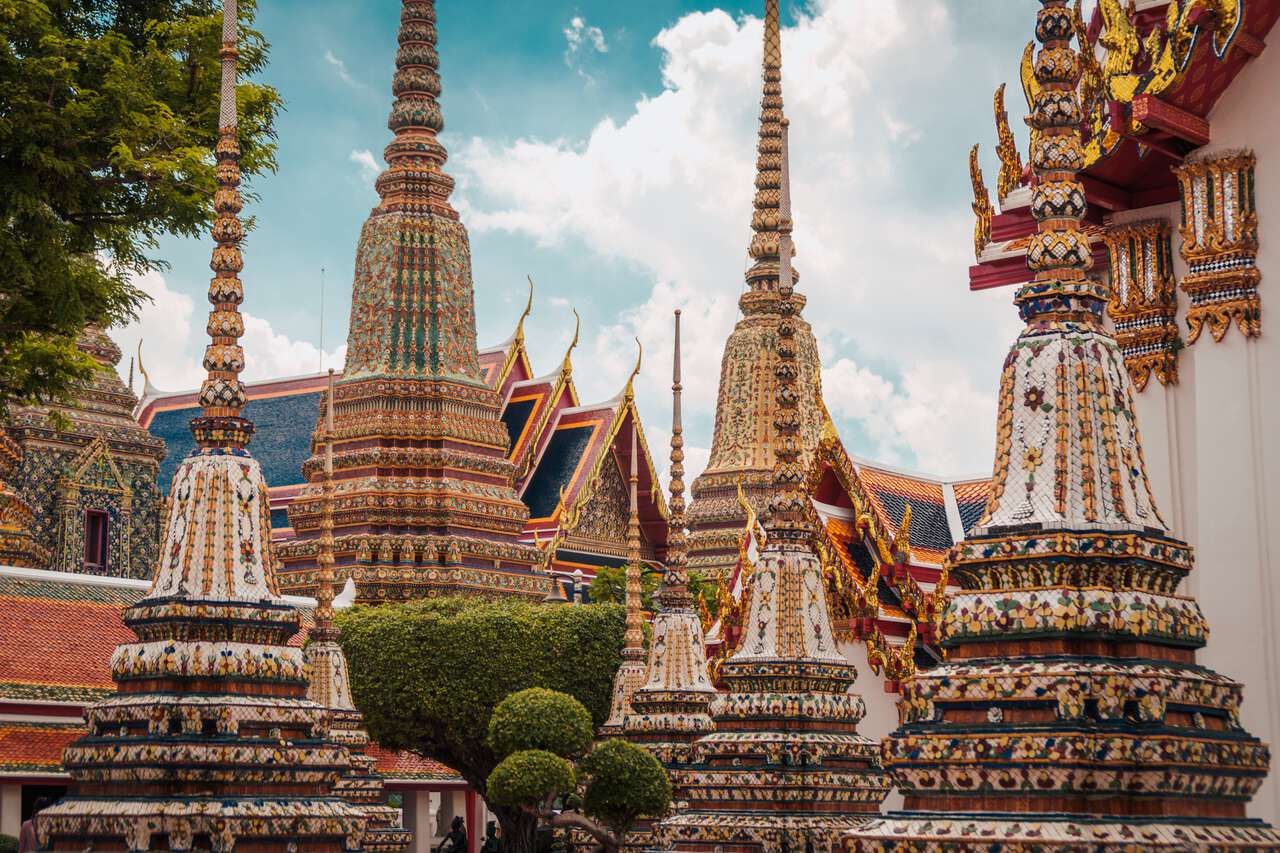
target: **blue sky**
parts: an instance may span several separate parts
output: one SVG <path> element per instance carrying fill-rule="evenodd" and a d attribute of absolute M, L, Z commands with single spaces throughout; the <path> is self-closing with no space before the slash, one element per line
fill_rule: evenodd
<path fill-rule="evenodd" d="M 538 287 L 529 332 L 535 370 L 554 367 L 572 332 L 571 305 L 584 316 L 575 376 L 586 400 L 611 397 L 626 378 L 638 334 L 650 355 L 638 391 L 651 441 L 665 443 L 669 421 L 670 311 L 681 306 L 686 315 L 687 425 L 695 469 L 710 441 L 720 351 L 734 321 L 746 263 L 763 2 L 438 1 L 446 138 L 459 188 L 454 198 L 471 232 L 480 344 L 509 336 L 532 273 Z M 857 455 L 943 474 L 977 474 L 989 470 L 993 442 L 995 385 L 1002 352 L 1019 328 L 1007 293 L 968 294 L 966 268 L 972 260 L 968 147 L 980 140 L 989 183 L 995 175 L 990 93 L 1005 79 L 1017 134 L 1024 110 L 1016 80 L 1017 60 L 1032 31 L 1036 2 L 1000 0 L 783 0 L 785 93 L 792 129 L 797 261 L 824 359 L 824 393 L 849 447 Z M 254 182 L 256 227 L 245 246 L 250 379 L 318 370 L 320 337 L 331 356 L 344 341 L 358 229 L 377 200 L 372 185 L 385 143 L 399 3 L 392 0 L 265 0 L 257 23 L 273 46 L 266 77 L 288 102 L 279 122 L 280 172 Z M 115 334 L 128 352 L 142 336 L 152 381 L 168 391 L 198 384 L 210 242 L 167 240 L 161 248 L 172 269 L 143 281 L 156 300 L 139 324 Z M 323 325 L 319 306 L 321 267 L 327 279 Z"/>

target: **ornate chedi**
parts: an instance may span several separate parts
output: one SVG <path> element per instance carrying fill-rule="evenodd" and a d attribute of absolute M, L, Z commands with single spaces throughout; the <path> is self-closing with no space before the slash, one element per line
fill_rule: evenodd
<path fill-rule="evenodd" d="M 746 620 L 738 649 L 720 665 L 719 673 L 729 692 L 717 696 L 710 707 L 716 730 L 693 744 L 692 763 L 681 782 L 687 798 L 683 808 L 659 825 L 658 834 L 677 851 L 732 853 L 739 851 L 830 850 L 840 836 L 874 814 L 890 788 L 876 741 L 857 735 L 856 727 L 866 711 L 861 697 L 851 691 L 857 672 L 839 649 L 832 629 L 821 562 L 815 548 L 814 513 L 805 489 L 807 470 L 804 430 L 801 301 L 794 298 L 786 124 L 782 119 L 781 173 L 778 214 L 778 278 L 772 290 L 777 296 L 774 433 L 769 443 L 776 456 L 765 547 L 755 567 Z M 777 1 L 768 0 L 767 28 L 777 29 Z"/>
<path fill-rule="evenodd" d="M 1193 159 L 1177 169 L 1182 199 L 1181 254 L 1191 268 L 1180 284 L 1190 301 L 1187 316 L 1190 343 L 1195 344 L 1206 325 L 1215 341 L 1222 341 L 1234 320 L 1244 337 L 1258 337 L 1261 333 L 1259 284 L 1262 276 L 1255 262 L 1258 250 L 1258 225 L 1254 184 L 1255 155 L 1248 151 Z"/>
<path fill-rule="evenodd" d="M 42 568 L 48 565 L 50 553 L 32 534 L 33 511 L 27 501 L 8 484 L 22 459 L 22 448 L 0 429 L 0 565 L 14 566 L 26 568 Z"/>
<path fill-rule="evenodd" d="M 688 588 L 684 485 L 684 460 L 681 406 L 680 312 L 676 310 L 673 379 L 673 423 L 671 445 L 669 522 L 667 559 L 663 579 L 657 595 L 658 611 L 654 619 L 648 660 L 640 686 L 631 697 L 631 711 L 624 721 L 624 737 L 648 748 L 664 764 L 674 785 L 674 801 L 679 808 L 686 798 L 683 771 L 692 757 L 691 742 L 714 729 L 707 709 L 716 692 L 710 680 L 701 620 Z M 654 841 L 652 823 L 642 822 L 626 837 L 627 846 L 648 849 Z"/>
<path fill-rule="evenodd" d="M 631 713 L 632 696 L 645 678 L 645 661 L 642 602 L 642 573 L 644 568 L 641 551 L 641 535 L 638 505 L 639 459 L 638 422 L 634 417 L 631 422 L 631 441 L 629 491 L 629 518 L 627 530 L 627 561 L 625 569 L 625 590 L 626 630 L 621 664 L 615 677 L 610 715 L 599 731 L 601 737 L 621 736 L 626 717 Z"/>
<path fill-rule="evenodd" d="M 1134 414 L 1134 391 L 1120 349 L 1101 321 L 1108 290 L 1087 274 L 1091 253 L 1080 227 L 1086 201 L 1077 174 L 1083 160 L 1076 89 L 1081 60 L 1072 48 L 1072 16 L 1065 0 L 1042 0 L 1036 31 L 1042 47 L 1034 62 L 1038 88 L 1030 121 L 1037 132 L 1030 156 L 1037 179 L 1032 207 L 1039 226 L 1027 255 L 1034 279 L 1014 297 L 1026 326 L 1005 361 L 1001 384 L 994 482 L 985 517 L 949 557 L 952 575 L 964 589 L 952 597 L 940 628 L 949 661 L 917 675 L 904 686 L 900 727 L 885 744 L 886 756 L 907 808 L 852 834 L 848 845 L 855 850 L 990 851 L 1276 849 L 1280 835 L 1245 816 L 1246 804 L 1267 775 L 1269 749 L 1239 727 L 1240 685 L 1195 663 L 1195 650 L 1206 642 L 1207 628 L 1196 602 L 1175 593 L 1194 562 L 1190 547 L 1170 536 L 1152 501 Z"/>
<path fill-rule="evenodd" d="M 118 692 L 87 710 L 88 734 L 68 746 L 62 760 L 73 781 L 68 796 L 41 814 L 37 827 L 43 849 L 83 851 L 359 851 L 366 818 L 331 793 L 349 763 L 347 749 L 327 740 L 328 711 L 307 699 L 307 673 L 302 650 L 286 643 L 300 628 L 301 613 L 278 595 L 273 571 L 266 485 L 258 465 L 245 448 L 254 426 L 242 416 L 245 395 L 238 376 L 245 362 L 238 339 L 242 330 L 241 233 L 235 84 L 236 1 L 225 0 L 222 90 L 212 268 L 217 272 L 209 288 L 211 341 L 203 360 L 208 373 L 200 392 L 202 415 L 191 422 L 199 447 L 176 471 L 161 558 L 148 595 L 123 613 L 139 640 L 118 647 L 110 663 Z"/>
<path fill-rule="evenodd" d="M 365 753 L 371 739 L 363 726 L 363 716 L 355 707 L 351 695 L 347 663 L 338 641 L 340 632 L 333 624 L 334 606 L 333 537 L 333 460 L 327 437 L 333 427 L 333 373 L 330 369 L 322 437 L 325 442 L 325 466 L 322 487 L 322 513 L 318 555 L 319 575 L 316 597 L 315 625 L 310 632 L 305 654 L 310 673 L 307 698 L 328 711 L 330 718 L 329 740 L 350 750 L 351 766 L 335 786 L 335 793 L 368 818 L 363 848 L 368 853 L 401 853 L 413 842 L 413 833 L 400 827 L 400 811 L 389 806 L 382 776 L 375 769 L 376 759 Z"/>
<path fill-rule="evenodd" d="M 364 226 L 357 250 L 346 366 L 335 388 L 335 556 L 338 579 L 354 578 L 360 601 L 392 600 L 451 591 L 542 597 L 546 579 L 534 566 L 542 559 L 538 550 L 517 542 L 529 512 L 512 487 L 516 470 L 507 456 L 509 434 L 500 417 L 500 395 L 483 380 L 477 354 L 469 240 L 449 197 L 455 182 L 442 170 L 448 154 L 437 138 L 442 129 L 434 0 L 403 0 L 389 128 L 396 134 L 384 153 L 389 167 L 375 182 L 381 200 Z M 313 455 L 303 468 L 309 483 L 290 507 L 290 520 L 299 537 L 279 549 L 294 586 L 314 584 L 322 497 L 322 461 Z"/>
<path fill-rule="evenodd" d="M 76 387 L 67 401 L 15 410 L 8 431 L 21 447 L 21 461 L 10 483 L 32 511 L 30 533 L 50 552 L 36 568 L 133 578 L 148 578 L 157 559 L 163 498 L 156 481 L 159 465 L 165 454 L 164 442 L 150 435 L 132 416 L 137 399 L 122 382 L 115 369 L 122 352 L 104 332 L 90 326 L 79 336 L 78 347 L 98 365 L 89 381 Z M 50 419 L 56 412 L 62 423 Z"/>
<path fill-rule="evenodd" d="M 723 354 L 712 446 L 707 467 L 693 483 L 690 513 L 690 568 L 709 576 L 725 576 L 735 563 L 746 516 L 737 499 L 738 483 L 757 514 L 763 517 L 770 495 L 773 465 L 772 431 L 775 412 L 776 328 L 782 303 L 777 289 L 781 232 L 780 192 L 783 107 L 780 23 L 771 3 L 764 24 L 763 91 L 760 116 L 750 258 L 754 261 L 746 274 L 747 289 L 738 302 L 743 315 L 727 342 Z M 808 323 L 798 319 L 797 333 L 802 457 L 805 466 L 817 445 L 821 424 L 820 364 L 816 342 Z M 803 308 L 804 296 L 795 293 L 798 306 Z"/>
<path fill-rule="evenodd" d="M 1172 268 L 1171 227 L 1167 221 L 1160 219 L 1111 227 L 1105 236 L 1110 262 L 1111 298 L 1108 307 L 1118 345 L 1137 391 L 1144 391 L 1153 373 L 1164 386 L 1177 383 L 1177 355 L 1182 346 L 1176 323 L 1177 304 Z"/>

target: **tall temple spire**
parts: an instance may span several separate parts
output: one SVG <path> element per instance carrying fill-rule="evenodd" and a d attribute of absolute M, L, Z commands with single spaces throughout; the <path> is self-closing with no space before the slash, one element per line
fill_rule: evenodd
<path fill-rule="evenodd" d="M 346 746 L 329 740 L 329 712 L 307 699 L 308 683 L 303 651 L 287 643 L 301 629 L 301 614 L 276 593 L 267 489 L 259 463 L 244 448 L 253 427 L 243 416 L 239 305 L 242 300 L 238 176 L 235 119 L 236 1 L 224 0 L 222 78 L 214 255 L 206 381 L 201 392 L 202 415 L 191 424 L 199 446 L 175 470 L 160 561 L 147 595 L 122 615 L 138 641 L 118 646 L 110 665 L 116 692 L 86 710 L 88 733 L 65 748 L 63 761 L 73 781 L 68 796 L 41 814 L 37 827 L 42 850 L 268 850 L 292 848 L 332 853 L 362 849 L 367 817 L 333 796 L 335 786 L 351 765 Z"/>
<path fill-rule="evenodd" d="M 684 768 L 693 760 L 693 740 L 712 731 L 714 726 L 707 708 L 717 693 L 709 677 L 702 626 L 688 589 L 684 486 L 684 445 L 682 421 L 680 310 L 674 311 L 674 340 L 668 529 L 666 564 L 663 580 L 656 597 L 659 609 L 653 621 L 649 655 L 641 686 L 632 697 L 632 709 L 624 724 L 625 737 L 648 748 L 667 769 L 674 788 L 674 800 L 681 803 L 686 797 Z M 628 847 L 652 848 L 653 822 L 643 820 L 629 833 Z"/>
<path fill-rule="evenodd" d="M 245 231 L 239 217 L 244 204 L 239 190 L 241 175 L 239 166 L 238 119 L 236 92 L 238 51 L 237 46 L 237 0 L 225 0 L 221 51 L 221 76 L 218 141 L 215 148 L 217 189 L 214 196 L 215 222 L 211 233 L 217 244 L 212 254 L 211 267 L 215 274 L 208 290 L 208 299 L 212 306 L 207 326 L 210 342 L 206 348 L 203 364 L 206 370 L 199 397 L 203 415 L 193 420 L 191 426 L 194 437 L 201 447 L 244 448 L 253 432 L 253 424 L 242 416 L 247 397 L 239 376 L 245 365 L 244 353 L 238 341 L 245 327 L 239 309 L 244 293 L 239 275 L 244 265 L 240 247 Z"/>
<path fill-rule="evenodd" d="M 876 812 L 890 788 L 877 743 L 855 731 L 865 712 L 862 699 L 851 692 L 857 673 L 838 647 L 832 628 L 821 562 L 815 550 L 805 478 L 801 403 L 805 389 L 798 350 L 803 302 L 793 291 L 788 125 L 781 112 L 779 88 L 776 144 L 777 168 L 775 232 L 778 282 L 773 328 L 773 415 L 766 446 L 773 451 L 767 544 L 755 568 L 744 625 L 749 626 L 737 650 L 720 667 L 728 692 L 715 700 L 711 709 L 716 729 L 693 745 L 694 763 L 684 774 L 687 807 L 661 823 L 657 834 L 678 853 L 698 853 L 722 846 L 738 851 L 830 850 L 842 835 Z M 770 54 L 777 26 L 777 0 L 768 0 L 766 23 L 766 100 L 771 72 L 778 64 Z"/>
<path fill-rule="evenodd" d="M 1121 351 L 1102 319 L 1108 288 L 1088 274 L 1093 257 L 1081 224 L 1086 212 L 1078 84 L 1081 62 L 1071 43 L 1076 28 L 1066 0 L 1040 0 L 1030 158 L 1036 179 L 1031 209 L 1039 225 L 1026 255 L 1034 279 L 1014 296 L 1025 326 L 1005 360 L 1000 386 L 994 483 L 984 519 L 947 557 L 951 575 L 963 588 L 950 599 L 938 633 L 949 660 L 904 683 L 900 726 L 883 750 L 906 808 L 853 833 L 848 845 L 855 850 L 988 851 L 994 845 L 1064 851 L 1278 849 L 1280 834 L 1246 816 L 1246 805 L 1268 774 L 1269 750 L 1240 726 L 1241 685 L 1195 663 L 1195 650 L 1205 645 L 1209 629 L 1195 600 L 1175 594 L 1194 563 L 1191 547 L 1169 536 L 1150 496 L 1136 420 L 1133 387 Z"/>
<path fill-rule="evenodd" d="M 638 498 L 639 468 L 638 422 L 634 406 L 628 403 L 631 419 L 629 492 L 630 506 L 627 534 L 627 562 L 625 566 L 625 594 L 626 628 L 621 664 L 615 676 L 610 714 L 600 731 L 601 736 L 622 735 L 625 719 L 632 709 L 632 698 L 637 688 L 643 683 L 645 675 L 644 618 L 642 603 L 642 576 L 644 567 L 641 550 L 641 535 Z M 626 394 L 630 395 L 632 381 L 640 366 L 638 360 L 636 370 L 628 381 Z"/>
<path fill-rule="evenodd" d="M 507 456 L 510 437 L 501 417 L 502 397 L 484 381 L 478 357 L 469 237 L 449 199 L 455 182 L 442 170 L 448 156 L 438 137 L 444 126 L 438 99 L 441 89 L 434 0 L 402 0 L 389 128 L 395 135 L 384 152 L 388 167 L 375 182 L 380 199 L 362 229 L 356 254 L 346 364 L 335 386 L 332 437 L 336 480 L 343 486 L 334 493 L 334 561 L 355 582 L 359 601 L 391 601 L 443 592 L 475 591 L 490 595 L 541 598 L 547 587 L 539 550 L 519 541 L 529 512 L 515 490 L 516 466 Z M 324 487 L 323 460 L 314 454 L 303 466 L 309 482 L 288 509 L 297 537 L 279 547 L 290 588 L 307 592 L 316 588 Z"/>
<path fill-rule="evenodd" d="M 774 494 L 775 462 L 772 441 L 778 407 L 776 371 L 780 353 L 772 344 L 783 303 L 778 291 L 793 288 L 799 277 L 791 263 L 794 250 L 790 236 L 790 199 L 784 200 L 784 174 L 789 174 L 783 107 L 781 26 L 778 0 L 766 0 L 763 26 L 762 89 L 749 268 L 746 274 L 748 289 L 738 300 L 743 315 L 727 342 L 723 354 L 712 448 L 706 469 L 693 483 L 693 504 L 690 511 L 691 547 L 690 566 L 709 576 L 727 573 L 735 562 L 746 515 L 736 498 L 739 485 L 756 514 L 764 519 Z M 811 327 L 800 317 L 805 298 L 792 290 L 788 300 L 793 311 L 794 333 L 789 350 L 796 373 L 793 447 L 798 453 L 789 465 L 807 469 L 819 441 L 822 422 L 819 355 Z"/>
<path fill-rule="evenodd" d="M 763 43 L 762 95 L 757 148 L 757 168 L 752 219 L 753 234 L 748 254 L 755 263 L 746 276 L 752 290 L 776 289 L 784 213 L 780 204 L 784 153 L 783 144 L 782 54 L 779 0 L 766 0 Z"/>

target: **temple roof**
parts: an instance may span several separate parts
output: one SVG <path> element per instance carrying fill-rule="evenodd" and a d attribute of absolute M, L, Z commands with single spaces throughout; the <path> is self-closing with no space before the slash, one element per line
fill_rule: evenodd
<path fill-rule="evenodd" d="M 81 708 L 114 692 L 108 663 L 118 644 L 135 641 L 135 635 L 122 623 L 122 611 L 145 597 L 149 581 L 0 567 L 0 646 L 0 702 L 9 717 L 0 722 L 0 777 L 66 777 L 61 764 L 62 748 L 86 732 L 78 714 Z M 373 745 L 369 753 L 378 758 L 380 770 L 392 781 L 462 781 L 442 764 L 412 755 L 388 752 Z M 302 612 L 304 630 L 290 639 L 289 646 L 301 647 L 312 624 L 313 599 L 286 596 L 286 600 Z M 67 715 L 66 722 L 49 721 L 48 717 Z"/>
<path fill-rule="evenodd" d="M 1280 17 L 1280 0 L 1240 0 L 1239 4 L 1219 4 L 1210 0 L 1188 0 L 1180 5 L 1164 0 L 1141 0 L 1131 16 L 1122 0 L 1099 0 L 1089 21 L 1076 20 L 1080 38 L 1094 49 L 1083 54 L 1084 70 L 1079 88 L 1083 119 L 1085 167 L 1080 173 L 1089 208 L 1082 229 L 1092 243 L 1096 267 L 1105 264 L 1102 223 L 1105 214 L 1176 201 L 1180 195 L 1172 167 L 1210 139 L 1212 110 L 1246 65 L 1265 48 L 1265 39 Z M 1001 170 L 996 193 L 998 212 L 993 207 L 974 154 L 970 165 L 978 223 L 975 236 L 977 263 L 970 267 L 970 288 L 976 290 L 1027 282 L 1026 249 L 1037 227 L 1030 211 L 1030 170 L 1024 170 L 1003 106 L 1003 91 L 996 92 L 996 119 Z M 1028 104 L 1036 88 L 1029 45 L 1018 69 Z"/>

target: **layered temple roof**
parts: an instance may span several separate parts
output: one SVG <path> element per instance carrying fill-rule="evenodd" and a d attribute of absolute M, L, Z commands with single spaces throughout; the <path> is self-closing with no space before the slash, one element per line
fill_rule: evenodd
<path fill-rule="evenodd" d="M 632 422 L 639 424 L 638 411 L 626 389 L 616 397 L 598 404 L 581 405 L 574 382 L 571 350 L 553 373 L 534 377 L 524 339 L 522 317 L 516 334 L 502 344 L 480 351 L 479 358 L 485 378 L 502 396 L 500 415 L 510 437 L 507 454 L 517 469 L 516 489 L 530 511 L 519 540 L 544 550 L 554 548 L 553 568 L 562 578 L 581 570 L 588 580 L 602 566 L 621 566 L 625 561 L 626 492 L 624 472 L 630 471 L 630 431 Z M 318 374 L 246 384 L 246 415 L 261 425 L 254 447 L 270 487 L 273 534 L 278 541 L 294 537 L 287 508 L 301 490 L 303 466 L 312 458 L 313 425 L 320 410 L 328 376 Z M 145 428 L 168 443 L 170 459 L 179 458 L 194 445 L 186 426 L 197 407 L 196 392 L 164 393 L 153 389 L 139 406 L 138 419 Z M 641 524 L 642 556 L 647 560 L 663 559 L 667 540 L 666 506 L 657 483 L 654 464 L 641 424 L 639 431 L 638 506 Z M 288 591 L 311 592 L 313 582 L 294 580 L 286 570 L 280 581 Z"/>
<path fill-rule="evenodd" d="M 85 707 L 110 695 L 114 687 L 109 664 L 117 646 L 134 639 L 121 620 L 124 609 L 135 605 L 147 594 L 148 581 L 0 567 L 0 646 L 0 704 L 10 719 L 0 723 L 0 775 L 47 783 L 64 783 L 68 777 L 61 758 L 64 747 L 87 731 L 82 717 Z M 402 784 L 433 782 L 462 785 L 464 781 L 445 765 L 407 753 L 389 752 L 372 743 L 367 752 L 377 759 L 376 769 L 390 781 Z M 291 648 L 302 648 L 314 623 L 314 599 L 286 597 L 286 601 L 298 609 L 303 629 L 287 642 Z M 65 722 L 50 722 L 50 717 L 65 717 Z"/>

